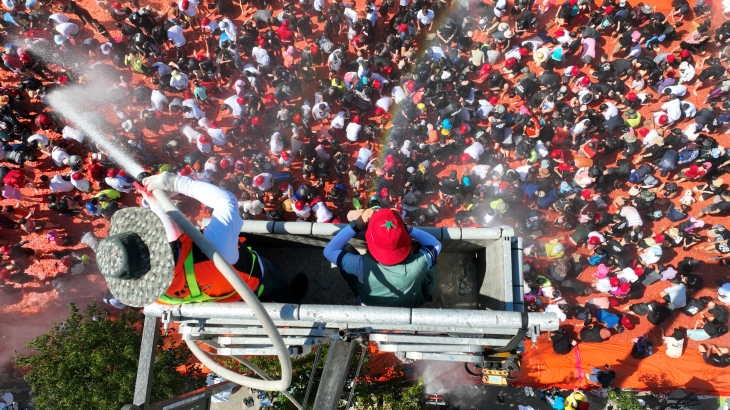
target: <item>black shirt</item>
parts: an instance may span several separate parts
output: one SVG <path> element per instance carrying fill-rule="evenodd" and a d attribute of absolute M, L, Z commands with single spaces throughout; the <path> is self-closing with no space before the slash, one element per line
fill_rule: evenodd
<path fill-rule="evenodd" d="M 611 387 L 615 380 L 615 371 L 611 370 L 607 371 L 600 371 L 597 376 L 597 378 L 602 387 L 605 388 Z"/>
<path fill-rule="evenodd" d="M 632 67 L 632 63 L 630 60 L 624 59 L 618 59 L 611 62 L 611 65 L 613 69 L 616 74 L 622 74 L 631 69 Z"/>
<path fill-rule="evenodd" d="M 721 215 L 722 214 L 727 214 L 730 210 L 730 202 L 726 201 L 721 201 L 717 203 L 710 206 L 713 211 L 719 210 Z"/>
<path fill-rule="evenodd" d="M 555 353 L 563 355 L 569 353 L 572 348 L 571 342 L 568 336 L 561 332 L 557 333 L 557 332 L 551 336 L 553 347 Z"/>
<path fill-rule="evenodd" d="M 729 316 L 728 310 L 722 306 L 716 304 L 716 306 L 708 310 L 708 314 L 709 313 L 715 316 L 713 322 L 721 324 L 724 324 L 728 322 Z"/>

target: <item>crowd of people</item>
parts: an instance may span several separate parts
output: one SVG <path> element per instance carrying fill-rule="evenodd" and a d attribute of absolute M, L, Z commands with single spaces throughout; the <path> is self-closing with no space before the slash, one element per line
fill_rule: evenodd
<path fill-rule="evenodd" d="M 122 148 L 152 174 L 171 173 L 178 177 L 214 184 L 236 196 L 240 218 L 347 224 L 369 207 L 394 208 L 409 226 L 453 224 L 464 227 L 513 227 L 525 240 L 525 297 L 529 310 L 555 312 L 562 320 L 577 320 L 579 332 L 553 334 L 556 352 L 568 353 L 575 342 L 600 342 L 643 321 L 657 326 L 679 314 L 702 318 L 679 339 L 706 340 L 727 334 L 730 281 L 703 280 L 703 269 L 730 261 L 730 233 L 717 218 L 730 214 L 730 191 L 725 180 L 730 154 L 722 145 L 730 123 L 730 81 L 726 74 L 730 50 L 730 22 L 713 22 L 710 1 L 673 0 L 670 11 L 625 0 L 505 1 L 392 0 L 355 2 L 218 0 L 209 4 L 186 0 L 165 5 L 99 1 L 90 3 L 3 0 L 3 86 L 0 90 L 0 152 L 3 198 L 0 226 L 12 235 L 3 235 L 2 289 L 17 288 L 24 269 L 44 258 L 58 259 L 59 272 L 81 273 L 94 259 L 79 249 L 76 225 L 107 218 L 140 199 L 133 186 L 135 178 L 114 162 L 85 125 L 64 117 L 49 95 L 109 80 L 101 92 L 108 103 L 85 108 L 87 117 L 102 118 L 104 138 Z M 183 200 L 179 203 L 192 219 L 210 213 Z M 648 351 L 645 337 L 634 347 L 644 355 Z M 343 268 L 353 275 L 359 270 L 354 261 Z M 81 107 L 85 101 L 63 101 Z"/>

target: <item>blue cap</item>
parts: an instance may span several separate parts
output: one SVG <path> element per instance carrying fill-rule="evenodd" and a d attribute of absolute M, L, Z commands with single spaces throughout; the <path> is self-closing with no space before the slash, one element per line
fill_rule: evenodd
<path fill-rule="evenodd" d="M 452 129 L 452 125 L 449 119 L 444 119 L 442 123 L 443 128 L 447 130 L 448 130 Z"/>
<path fill-rule="evenodd" d="M 93 203 L 89 202 L 88 201 L 85 205 L 85 208 L 91 213 L 95 213 L 96 211 L 96 207 Z"/>

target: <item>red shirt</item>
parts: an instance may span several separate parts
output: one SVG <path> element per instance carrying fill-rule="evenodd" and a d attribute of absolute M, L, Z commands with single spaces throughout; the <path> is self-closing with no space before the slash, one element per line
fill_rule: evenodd
<path fill-rule="evenodd" d="M 9 171 L 6 175 L 3 180 L 4 184 L 6 184 L 18 189 L 22 188 L 21 185 L 25 178 L 19 171 L 14 169 L 14 170 Z"/>
<path fill-rule="evenodd" d="M 686 177 L 694 179 L 702 176 L 706 173 L 704 170 L 700 170 L 699 166 L 695 165 L 691 165 L 688 169 L 683 172 Z"/>

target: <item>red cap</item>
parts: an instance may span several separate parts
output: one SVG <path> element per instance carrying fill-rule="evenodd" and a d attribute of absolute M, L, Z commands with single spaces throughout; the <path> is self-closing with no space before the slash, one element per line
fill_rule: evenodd
<path fill-rule="evenodd" d="M 570 0 L 570 4 L 573 6 L 577 5 L 577 0 Z"/>
<path fill-rule="evenodd" d="M 590 84 L 590 79 L 586 76 L 584 77 L 582 77 L 580 81 L 581 86 L 586 87 Z"/>
<path fill-rule="evenodd" d="M 180 170 L 180 175 L 183 176 L 187 176 L 192 174 L 193 170 L 188 165 Z"/>
<path fill-rule="evenodd" d="M 566 163 L 561 163 L 558 165 L 558 169 L 563 172 L 568 171 L 572 168 L 569 167 L 571 166 Z"/>
<path fill-rule="evenodd" d="M 375 89 L 380 90 L 382 85 L 380 81 L 377 79 L 375 79 L 372 83 L 372 85 Z"/>
<path fill-rule="evenodd" d="M 672 62 L 673 64 L 675 60 L 675 56 L 672 54 L 670 54 L 666 56 L 666 61 L 671 64 Z"/>
<path fill-rule="evenodd" d="M 392 155 L 392 154 L 387 154 L 385 158 L 385 162 L 391 163 L 396 161 L 394 159 Z"/>
<path fill-rule="evenodd" d="M 201 20 L 201 24 L 202 26 L 206 26 L 210 23 L 210 19 L 206 17 L 203 17 Z"/>
<path fill-rule="evenodd" d="M 385 111 L 382 107 L 377 107 L 375 111 L 375 115 L 379 116 L 386 112 Z"/>
<path fill-rule="evenodd" d="M 294 205 L 295 209 L 299 211 L 303 210 L 305 205 L 304 201 L 302 200 L 297 200 Z"/>
<path fill-rule="evenodd" d="M 591 236 L 589 239 L 588 243 L 591 245 L 597 245 L 600 243 L 600 239 L 596 236 Z"/>
<path fill-rule="evenodd" d="M 415 82 L 411 81 L 407 83 L 407 91 L 411 93 L 415 92 L 416 88 Z"/>
<path fill-rule="evenodd" d="M 511 57 L 512 58 L 508 58 L 505 62 L 505 66 L 507 67 L 511 67 L 515 65 L 517 60 L 515 58 Z"/>
<path fill-rule="evenodd" d="M 489 103 L 494 106 L 498 104 L 499 101 L 497 97 L 495 96 L 493 96 L 488 99 Z"/>
<path fill-rule="evenodd" d="M 182 0 L 181 5 L 182 10 L 186 10 L 188 9 L 190 4 L 189 1 L 190 0 Z"/>
<path fill-rule="evenodd" d="M 501 181 L 499 185 L 500 190 L 506 190 L 504 189 L 508 188 L 508 183 L 505 181 Z"/>
<path fill-rule="evenodd" d="M 667 124 L 668 120 L 668 116 L 665 114 L 661 114 L 658 119 L 658 123 L 661 125 L 663 125 Z"/>
<path fill-rule="evenodd" d="M 666 237 L 662 234 L 658 234 L 654 236 L 654 239 L 657 244 L 660 244 L 664 242 L 665 238 Z"/>
<path fill-rule="evenodd" d="M 528 50 L 526 48 L 522 47 L 521 46 L 518 50 L 518 51 L 521 56 L 525 56 L 528 55 Z"/>
<path fill-rule="evenodd" d="M 461 163 L 465 163 L 469 162 L 472 158 L 469 154 L 465 153 L 464 153 L 460 155 L 459 159 Z"/>
<path fill-rule="evenodd" d="M 201 135 L 199 138 L 199 142 L 202 144 L 208 144 L 210 143 L 210 139 L 209 137 L 205 135 Z"/>
<path fill-rule="evenodd" d="M 4 245 L 0 247 L 0 253 L 4 254 L 2 255 L 7 255 L 10 253 L 10 249 L 11 249 L 9 245 Z"/>
<path fill-rule="evenodd" d="M 459 129 L 459 133 L 463 135 L 467 133 L 468 131 L 468 126 L 466 124 L 462 124 Z"/>
<path fill-rule="evenodd" d="M 472 144 L 472 140 L 470 138 L 466 138 L 465 137 L 464 142 L 466 145 L 470 145 Z"/>
<path fill-rule="evenodd" d="M 629 291 L 630 289 L 630 285 L 628 282 L 624 282 L 626 283 L 622 283 L 619 287 L 619 290 L 620 292 L 625 293 Z"/>
<path fill-rule="evenodd" d="M 239 105 L 243 105 L 245 101 L 244 98 L 240 97 L 238 97 L 236 101 Z"/>
<path fill-rule="evenodd" d="M 606 7 L 605 8 L 604 10 L 606 14 L 611 14 L 613 10 L 613 6 L 610 5 Z"/>
<path fill-rule="evenodd" d="M 359 124 L 360 120 L 360 117 L 356 115 L 356 116 L 353 117 L 351 121 L 354 123 Z"/>
<path fill-rule="evenodd" d="M 578 67 L 576 66 L 572 66 L 571 71 L 571 75 L 573 76 L 577 76 L 579 72 L 580 72 Z"/>
<path fill-rule="evenodd" d="M 487 63 L 483 66 L 482 71 L 487 72 L 491 72 L 493 68 L 493 66 L 489 63 Z"/>
<path fill-rule="evenodd" d="M 282 191 L 287 191 L 289 187 L 289 182 L 285 181 L 282 181 L 279 186 L 279 189 Z"/>
<path fill-rule="evenodd" d="M 591 191 L 586 189 L 581 192 L 581 197 L 587 200 L 588 199 L 591 197 Z"/>
<path fill-rule="evenodd" d="M 183 95 L 184 99 L 189 99 L 193 98 L 193 94 L 188 90 L 186 90 Z"/>
<path fill-rule="evenodd" d="M 110 168 L 107 172 L 107 177 L 115 177 L 116 174 L 114 169 L 112 168 Z"/>
<path fill-rule="evenodd" d="M 231 167 L 231 160 L 227 158 L 225 158 L 220 161 L 220 168 L 223 169 L 227 169 Z"/>
<path fill-rule="evenodd" d="M 563 29 L 558 29 L 557 31 L 556 29 L 555 35 L 556 37 L 560 37 L 565 35 L 565 30 Z"/>
<path fill-rule="evenodd" d="M 301 117 L 299 113 L 295 113 L 293 117 L 293 121 L 296 123 L 300 123 L 301 119 Z"/>
<path fill-rule="evenodd" d="M 643 137 L 644 137 L 649 134 L 649 129 L 645 128 L 643 128 L 639 130 L 639 134 Z"/>
<path fill-rule="evenodd" d="M 670 69 L 666 71 L 665 76 L 668 78 L 674 78 L 675 76 L 676 75 L 674 70 L 672 69 Z"/>
<path fill-rule="evenodd" d="M 254 181 L 253 181 L 256 186 L 260 186 L 263 185 L 264 181 L 264 176 L 262 175 L 257 175 L 254 179 Z"/>
<path fill-rule="evenodd" d="M 198 53 L 195 55 L 195 59 L 198 61 L 202 61 L 205 60 L 206 57 L 205 56 L 203 53 Z"/>
<path fill-rule="evenodd" d="M 290 159 L 290 155 L 285 151 L 284 150 L 281 154 L 281 157 L 286 161 L 288 161 Z"/>
<path fill-rule="evenodd" d="M 620 284 L 620 279 L 616 277 L 612 277 L 608 280 L 610 280 L 610 283 L 611 287 L 618 287 Z"/>
<path fill-rule="evenodd" d="M 627 99 L 632 102 L 636 101 L 637 99 L 637 94 L 631 92 L 627 94 Z"/>
<path fill-rule="evenodd" d="M 395 265 L 405 260 L 409 255 L 411 248 L 412 240 L 405 225 L 399 215 L 390 209 L 380 209 L 372 214 L 368 226 L 366 234 L 366 241 L 368 249 L 373 258 L 380 263 L 386 265 Z"/>
<path fill-rule="evenodd" d="M 644 271 L 643 267 L 639 266 L 638 266 L 634 268 L 634 269 L 635 274 L 638 276 L 642 275 L 644 272 Z"/>
<path fill-rule="evenodd" d="M 120 169 L 117 174 L 118 176 L 122 177 L 126 177 L 126 172 L 122 169 Z"/>
<path fill-rule="evenodd" d="M 383 70 L 386 74 L 391 74 L 392 72 L 392 67 L 388 66 L 386 67 L 384 67 Z"/>
<path fill-rule="evenodd" d="M 256 116 L 251 119 L 251 121 L 252 125 L 259 126 L 264 122 L 262 120 L 260 116 Z"/>
<path fill-rule="evenodd" d="M 113 8 L 118 10 L 122 9 L 122 7 L 121 3 L 117 2 L 113 2 L 111 5 Z"/>
<path fill-rule="evenodd" d="M 83 178 L 80 172 L 73 172 L 71 176 L 72 179 L 77 181 L 82 179 Z"/>
<path fill-rule="evenodd" d="M 549 153 L 550 158 L 555 159 L 561 158 L 563 153 L 562 154 L 562 150 L 558 149 L 554 149 Z"/>
<path fill-rule="evenodd" d="M 265 46 L 266 42 L 263 38 L 258 38 L 257 43 L 258 46 L 261 47 Z"/>
<path fill-rule="evenodd" d="M 387 187 L 382 187 L 380 191 L 380 196 L 383 198 L 388 198 L 389 196 L 389 191 Z"/>
<path fill-rule="evenodd" d="M 609 298 L 609 303 L 611 307 L 615 307 L 619 305 L 619 303 L 618 299 L 614 298 Z"/>
<path fill-rule="evenodd" d="M 634 325 L 628 317 L 629 316 L 622 316 L 620 320 L 621 324 L 627 329 L 630 330 L 634 328 L 635 327 Z"/>
<path fill-rule="evenodd" d="M 682 50 L 680 54 L 680 56 L 682 59 L 689 58 L 691 55 L 689 51 L 687 50 Z"/>

